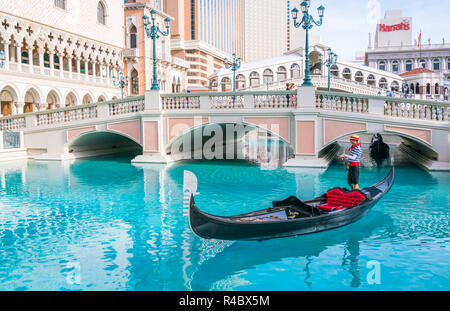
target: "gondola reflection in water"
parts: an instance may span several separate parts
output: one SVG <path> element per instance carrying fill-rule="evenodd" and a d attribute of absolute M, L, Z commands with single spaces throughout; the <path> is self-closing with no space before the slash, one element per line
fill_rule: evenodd
<path fill-rule="evenodd" d="M 200 237 L 208 239 L 233 240 L 263 240 L 307 234 L 328 230 L 344 226 L 354 222 L 366 215 L 369 211 L 391 188 L 394 180 L 394 168 L 392 167 L 386 178 L 374 185 L 363 189 L 350 191 L 344 188 L 338 187 L 329 190 L 319 197 L 306 201 L 301 201 L 296 197 L 292 196 L 282 201 L 274 201 L 272 207 L 249 213 L 227 217 L 211 215 L 201 211 L 196 205 L 192 194 L 190 195 L 188 216 L 190 226 L 193 232 Z"/>

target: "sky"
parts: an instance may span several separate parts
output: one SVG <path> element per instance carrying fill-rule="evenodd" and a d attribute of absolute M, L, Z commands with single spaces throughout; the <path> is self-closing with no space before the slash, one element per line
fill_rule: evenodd
<path fill-rule="evenodd" d="M 386 10 L 397 9 L 403 9 L 403 17 L 412 17 L 412 45 L 422 29 L 422 44 L 427 44 L 430 37 L 432 43 L 441 43 L 444 37 L 446 43 L 450 43 L 450 0 L 311 0 L 311 8 L 310 13 L 316 19 L 318 15 L 316 8 L 322 4 L 325 8 L 325 14 L 322 27 L 313 27 L 311 34 L 316 34 L 321 36 L 322 43 L 329 46 L 341 57 L 346 60 L 354 60 L 356 51 L 367 51 L 368 43 L 369 32 L 372 32 L 372 46 L 378 19 L 383 18 Z M 299 9 L 300 0 L 293 4 Z"/>

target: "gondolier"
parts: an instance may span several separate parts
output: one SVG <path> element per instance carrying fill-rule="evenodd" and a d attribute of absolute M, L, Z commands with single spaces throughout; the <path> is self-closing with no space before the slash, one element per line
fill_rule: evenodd
<path fill-rule="evenodd" d="M 347 155 L 344 153 L 338 157 L 344 161 L 348 161 L 348 182 L 350 186 L 351 186 L 353 190 L 359 189 L 359 169 L 362 152 L 361 144 L 359 142 L 359 135 L 353 135 L 349 138 L 352 145 L 349 149 L 349 154 Z"/>

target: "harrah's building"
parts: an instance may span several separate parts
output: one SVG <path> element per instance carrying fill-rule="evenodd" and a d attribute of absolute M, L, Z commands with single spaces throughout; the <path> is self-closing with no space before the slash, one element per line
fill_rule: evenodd
<path fill-rule="evenodd" d="M 400 75 L 404 78 L 408 85 L 407 91 L 415 98 L 422 99 L 448 100 L 448 94 L 450 87 L 450 44 L 446 44 L 443 38 L 442 43 L 432 44 L 427 38 L 427 34 L 422 34 L 421 44 L 419 46 L 418 38 L 420 29 L 415 29 L 413 41 L 413 26 L 412 17 L 402 17 L 402 10 L 392 10 L 386 12 L 385 17 L 377 23 L 374 43 L 370 38 L 368 49 L 366 53 L 365 61 L 368 66 Z"/>
<path fill-rule="evenodd" d="M 390 26 L 385 24 L 379 24 L 379 32 L 389 32 L 403 30 L 409 31 L 411 28 L 409 22 L 409 20 L 406 20 L 402 22 L 402 23 Z"/>

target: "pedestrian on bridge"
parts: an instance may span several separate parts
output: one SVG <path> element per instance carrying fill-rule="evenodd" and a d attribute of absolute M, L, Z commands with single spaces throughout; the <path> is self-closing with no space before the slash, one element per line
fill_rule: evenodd
<path fill-rule="evenodd" d="M 358 135 L 353 135 L 349 137 L 352 145 L 349 149 L 349 154 L 347 155 L 344 153 L 338 157 L 344 161 L 348 161 L 348 182 L 354 191 L 355 190 L 359 189 L 359 169 L 362 152 L 361 144 L 359 142 L 360 139 Z"/>

